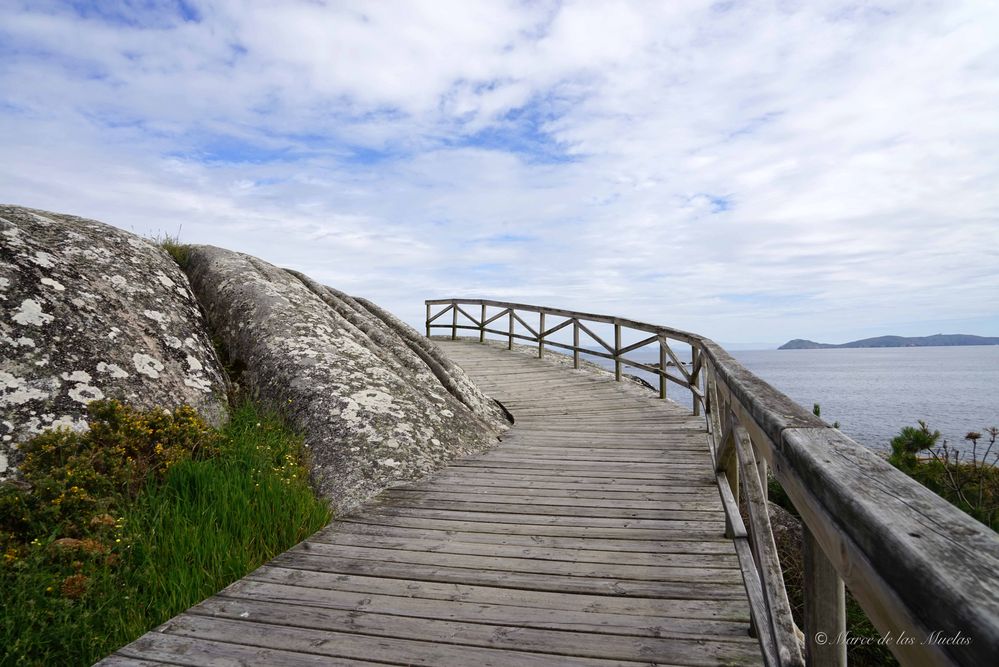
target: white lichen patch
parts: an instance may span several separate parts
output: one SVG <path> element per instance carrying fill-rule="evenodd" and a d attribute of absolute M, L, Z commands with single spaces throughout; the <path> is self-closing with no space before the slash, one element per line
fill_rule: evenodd
<path fill-rule="evenodd" d="M 211 382 L 208 380 L 201 377 L 188 377 L 184 379 L 184 384 L 189 387 L 206 393 L 211 391 Z"/>
<path fill-rule="evenodd" d="M 176 283 L 174 281 L 161 271 L 157 271 L 155 275 L 160 284 L 164 287 L 169 289 L 175 287 Z"/>
<path fill-rule="evenodd" d="M 103 392 L 98 388 L 85 384 L 81 383 L 69 390 L 68 394 L 71 399 L 85 405 L 92 401 L 104 398 Z"/>
<path fill-rule="evenodd" d="M 128 283 L 127 279 L 120 275 L 115 274 L 115 275 L 110 276 L 109 280 L 113 286 L 117 289 L 122 289 L 126 287 Z"/>
<path fill-rule="evenodd" d="M 88 373 L 82 370 L 78 370 L 70 373 L 62 373 L 61 376 L 63 380 L 75 382 L 87 383 L 92 380 L 92 376 Z"/>
<path fill-rule="evenodd" d="M 51 288 L 58 292 L 61 292 L 65 290 L 65 287 L 59 282 L 49 278 L 45 277 L 40 280 L 41 284 Z"/>
<path fill-rule="evenodd" d="M 101 362 L 97 366 L 98 372 L 110 375 L 110 377 L 118 379 L 130 377 L 128 373 L 118 365 Z"/>
<path fill-rule="evenodd" d="M 175 336 L 167 336 L 163 339 L 165 344 L 169 347 L 173 349 L 180 349 L 182 345 L 181 340 Z"/>
<path fill-rule="evenodd" d="M 391 415 L 402 416 L 395 403 L 393 396 L 383 391 L 376 389 L 364 389 L 353 394 L 347 398 L 347 404 L 340 415 L 348 424 L 355 425 L 365 420 L 361 418 L 361 413 L 380 415 Z"/>
<path fill-rule="evenodd" d="M 45 226 L 48 226 L 58 224 L 54 220 L 46 216 L 41 215 L 32 211 L 27 211 L 28 214 L 37 222 Z"/>
<path fill-rule="evenodd" d="M 14 348 L 25 347 L 34 348 L 36 347 L 35 342 L 32 338 L 24 337 L 23 336 L 15 339 L 5 336 L 0 336 L 0 342 Z"/>
<path fill-rule="evenodd" d="M 19 310 L 12 318 L 14 322 L 23 325 L 27 325 L 42 326 L 54 320 L 53 316 L 43 312 L 41 304 L 37 301 L 33 299 L 25 299 L 21 304 Z"/>
<path fill-rule="evenodd" d="M 384 466 L 394 468 L 398 468 L 401 464 L 401 462 L 391 458 L 384 459 L 378 460 L 378 464 Z"/>
<path fill-rule="evenodd" d="M 137 372 L 150 378 L 157 379 L 160 377 L 160 371 L 164 370 L 164 366 L 162 362 L 155 358 L 147 354 L 141 353 L 135 353 L 132 358 L 133 364 Z"/>
<path fill-rule="evenodd" d="M 29 261 L 43 268 L 51 268 L 55 266 L 55 257 L 47 252 L 37 251 L 34 256 L 29 258 Z"/>
<path fill-rule="evenodd" d="M 153 310 L 144 310 L 143 313 L 144 316 L 156 322 L 161 324 L 167 320 L 167 316 L 163 313 L 159 311 Z"/>
<path fill-rule="evenodd" d="M 9 462 L 8 458 L 4 453 L 0 452 L 0 474 L 5 473 L 9 468 Z M 4 436 L 4 440 L 7 441 L 8 436 Z"/>
<path fill-rule="evenodd" d="M 9 279 L 4 277 L 0 277 L 0 291 L 5 291 L 9 288 L 11 283 Z"/>
<path fill-rule="evenodd" d="M 197 372 L 202 371 L 204 367 L 198 359 L 191 355 L 187 355 L 186 360 L 188 365 L 191 372 Z"/>
<path fill-rule="evenodd" d="M 10 373 L 5 371 L 0 371 L 0 406 L 11 406 L 22 405 L 33 400 L 42 400 L 48 398 L 48 393 L 40 389 L 30 386 L 25 379 L 17 377 Z"/>
<path fill-rule="evenodd" d="M 118 327 L 110 327 L 108 334 L 108 338 L 111 340 L 115 340 L 122 332 Z"/>

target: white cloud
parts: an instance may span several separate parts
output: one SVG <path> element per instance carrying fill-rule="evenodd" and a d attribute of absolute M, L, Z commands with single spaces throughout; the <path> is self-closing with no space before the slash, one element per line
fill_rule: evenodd
<path fill-rule="evenodd" d="M 613 312 L 694 330 L 725 340 L 842 339 L 880 325 L 883 333 L 926 334 L 929 328 L 991 315 L 975 333 L 999 334 L 999 275 L 989 258 L 999 243 L 999 51 L 999 8 L 983 2 L 522 3 L 518 2 L 272 3 L 224 1 L 196 5 L 197 21 L 176 12 L 128 10 L 127 21 L 36 3 L 0 8 L 0 134 L 9 159 L 0 164 L 0 200 L 93 216 L 142 233 L 181 231 L 185 240 L 228 246 L 301 269 L 346 291 L 371 297 L 418 324 L 424 299 L 462 293 Z"/>

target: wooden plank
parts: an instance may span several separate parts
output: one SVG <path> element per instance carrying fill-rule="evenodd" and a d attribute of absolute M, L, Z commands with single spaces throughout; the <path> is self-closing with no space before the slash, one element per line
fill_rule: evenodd
<path fill-rule="evenodd" d="M 414 549 L 384 548 L 374 545 L 355 546 L 338 541 L 332 544 L 321 542 L 306 541 L 285 553 L 290 554 L 348 561 L 365 560 L 380 563 L 426 565 L 451 568 L 470 568 L 475 570 L 530 574 L 543 574 L 563 577 L 613 579 L 645 581 L 687 581 L 698 582 L 707 577 L 715 583 L 739 583 L 741 579 L 737 565 L 733 568 L 732 563 L 677 566 L 643 564 L 639 565 L 616 563 L 542 559 L 522 556 L 505 556 L 446 552 L 442 550 L 422 551 Z"/>
<path fill-rule="evenodd" d="M 481 490 L 461 492 L 447 491 L 431 491 L 400 488 L 382 494 L 382 498 L 395 504 L 404 505 L 410 502 L 433 502 L 448 501 L 461 503 L 518 504 L 529 505 L 533 507 L 549 506 L 564 507 L 663 511 L 668 510 L 699 511 L 716 511 L 720 508 L 717 500 L 671 500 L 660 498 L 651 499 L 639 498 L 632 499 L 624 498 L 552 496 L 523 495 L 523 489 L 513 489 L 520 493 L 504 494 L 487 493 Z"/>
<path fill-rule="evenodd" d="M 746 594 L 741 582 L 711 581 L 709 576 L 700 581 L 691 581 L 686 577 L 681 581 L 661 580 L 655 581 L 601 577 L 575 577 L 568 575 L 558 575 L 501 571 L 368 560 L 341 557 L 315 556 L 297 551 L 288 551 L 270 561 L 276 566 L 310 571 L 445 583 L 456 583 L 542 591 L 627 596 L 691 599 L 743 599 Z M 711 570 L 711 572 L 730 572 L 727 570 Z"/>
<path fill-rule="evenodd" d="M 491 522 L 480 519 L 468 520 L 405 516 L 382 513 L 372 513 L 362 517 L 343 517 L 340 522 L 419 528 L 429 530 L 446 530 L 519 535 L 607 539 L 628 540 L 664 540 L 701 542 L 715 539 L 723 540 L 724 523 L 720 521 L 710 526 L 698 524 L 694 527 L 679 525 L 669 528 L 642 528 L 539 524 L 523 525 L 517 522 Z"/>
<path fill-rule="evenodd" d="M 724 524 L 720 516 L 714 521 L 701 518 L 695 519 L 648 519 L 624 517 L 606 517 L 568 516 L 544 513 L 525 513 L 449 510 L 397 507 L 389 505 L 373 505 L 365 512 L 364 517 L 394 517 L 448 520 L 467 522 L 479 521 L 497 524 L 515 524 L 520 527 L 548 527 L 552 526 L 571 527 L 656 529 L 667 530 L 724 530 Z"/>
<path fill-rule="evenodd" d="M 411 495 L 403 496 L 383 497 L 378 504 L 383 507 L 417 510 L 427 509 L 460 512 L 493 513 L 531 515 L 543 514 L 550 517 L 565 517 L 627 519 L 644 519 L 674 521 L 694 521 L 711 520 L 717 518 L 717 505 L 707 505 L 701 508 L 686 507 L 670 509 L 660 508 L 641 508 L 588 506 L 580 504 L 558 504 L 547 502 L 527 502 L 523 503 L 495 502 L 472 499 L 437 499 Z"/>
<path fill-rule="evenodd" d="M 346 658 L 275 649 L 264 646 L 247 646 L 235 643 L 167 634 L 153 630 L 119 650 L 118 654 L 130 661 L 123 664 L 143 664 L 140 659 L 152 660 L 154 664 L 184 665 L 194 667 L 233 665 L 265 665 L 277 667 L 307 667 L 340 666 L 349 667 L 385 664 L 365 661 L 360 658 Z M 102 666 L 119 664 L 105 660 L 96 664 Z"/>
<path fill-rule="evenodd" d="M 345 575 L 279 567 L 269 565 L 257 569 L 243 580 L 283 584 L 308 589 L 326 591 L 349 592 L 452 602 L 457 601 L 473 604 L 495 604 L 545 610 L 559 615 L 565 611 L 649 616 L 657 619 L 680 618 L 741 621 L 748 624 L 749 614 L 746 599 L 693 599 L 634 597 L 582 594 L 415 580 L 406 580 L 358 575 Z"/>
<path fill-rule="evenodd" d="M 455 530 L 449 527 L 404 526 L 384 523 L 337 522 L 316 534 L 315 539 L 333 541 L 335 537 L 322 537 L 326 535 L 347 534 L 387 536 L 409 539 L 433 539 L 444 545 L 453 541 L 458 542 L 584 550 L 599 550 L 626 553 L 689 554 L 732 554 L 733 550 L 732 541 L 717 536 L 713 539 L 697 540 L 675 539 L 650 539 L 639 537 L 615 538 L 602 538 L 590 536 L 551 536 L 531 532 L 516 534 L 504 532 L 470 531 Z"/>
<path fill-rule="evenodd" d="M 489 476 L 463 475 L 451 475 L 439 474 L 433 481 L 405 487 L 395 487 L 392 492 L 410 490 L 417 492 L 423 489 L 438 488 L 442 490 L 480 488 L 499 493 L 512 492 L 518 494 L 527 492 L 535 496 L 555 496 L 562 495 L 581 498 L 594 497 L 619 497 L 623 494 L 627 495 L 642 496 L 649 500 L 661 497 L 667 500 L 688 498 L 692 499 L 711 498 L 715 496 L 714 490 L 710 484 L 691 486 L 671 485 L 663 483 L 643 484 L 631 484 L 619 483 L 616 479 L 602 480 L 598 483 L 587 483 L 572 479 L 551 481 L 541 480 L 504 480 Z"/>
<path fill-rule="evenodd" d="M 729 568 L 739 566 L 733 553 L 671 554 L 661 549 L 650 552 L 628 552 L 615 549 L 607 550 L 587 549 L 585 544 L 578 548 L 560 548 L 539 546 L 529 540 L 524 544 L 479 543 L 461 540 L 452 535 L 447 539 L 433 539 L 432 535 L 405 532 L 400 535 L 357 534 L 341 531 L 312 536 L 307 543 L 320 543 L 389 549 L 412 550 L 417 549 L 435 553 L 462 554 L 588 563 L 611 563 L 627 565 L 646 565 L 680 567 Z"/>
<path fill-rule="evenodd" d="M 779 658 L 779 664 L 804 667 L 804 659 L 795 631 L 795 626 L 785 588 L 772 529 L 770 523 L 767 502 L 764 496 L 751 441 L 744 429 L 736 427 L 733 432 L 740 469 L 740 477 L 743 481 L 743 490 L 751 528 L 749 535 L 756 560 L 756 565 L 765 598 L 769 622 L 765 625 L 772 634 Z M 761 617 L 754 617 L 757 622 Z"/>
<path fill-rule="evenodd" d="M 229 598 L 266 601 L 347 610 L 362 609 L 376 613 L 444 620 L 462 620 L 506 626 L 564 630 L 596 634 L 613 634 L 664 637 L 680 637 L 703 640 L 748 641 L 746 621 L 690 617 L 685 613 L 698 613 L 696 609 L 677 609 L 668 617 L 659 610 L 653 615 L 644 615 L 586 611 L 579 609 L 564 609 L 555 614 L 548 608 L 541 609 L 509 604 L 453 601 L 444 606 L 434 599 L 344 591 L 333 594 L 326 590 L 243 579 L 227 587 L 220 595 Z"/>
<path fill-rule="evenodd" d="M 389 638 L 425 641 L 470 647 L 491 648 L 538 654 L 633 661 L 650 661 L 683 664 L 713 665 L 738 660 L 752 655 L 752 639 L 727 637 L 727 641 L 712 642 L 707 650 L 705 643 L 682 636 L 663 638 L 642 635 L 627 637 L 610 634 L 594 635 L 550 629 L 500 627 L 488 624 L 382 614 L 365 609 L 363 614 L 340 609 L 246 599 L 216 598 L 190 609 L 189 614 L 236 621 L 241 618 L 252 618 L 256 622 L 284 628 L 288 627 Z"/>
<path fill-rule="evenodd" d="M 596 660 L 571 656 L 554 656 L 521 651 L 510 651 L 457 645 L 452 643 L 401 639 L 332 631 L 290 627 L 277 624 L 268 624 L 184 614 L 170 621 L 168 632 L 175 635 L 285 651 L 295 651 L 333 658 L 359 660 L 376 656 L 380 662 L 414 665 L 466 667 L 471 664 L 498 667 L 515 664 L 527 667 L 539 666 L 550 667 L 557 664 L 593 666 L 608 664 Z M 265 661 L 256 661 L 249 664 L 272 664 Z M 617 661 L 613 664 L 628 665 L 625 661 Z M 247 626 L 255 626 L 250 633 Z"/>

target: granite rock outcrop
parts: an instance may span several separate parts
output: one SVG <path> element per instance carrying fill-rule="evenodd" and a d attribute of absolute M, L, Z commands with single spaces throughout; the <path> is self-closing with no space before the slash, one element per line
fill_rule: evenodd
<path fill-rule="evenodd" d="M 13 206 L 0 206 L 0 461 L 0 479 L 15 475 L 19 444 L 40 431 L 55 427 L 86 428 L 88 402 L 111 397 L 141 408 L 172 407 L 188 403 L 215 425 L 227 419 L 227 384 L 187 278 L 167 253 L 136 235 L 93 220 Z"/>
<path fill-rule="evenodd" d="M 299 273 L 283 270 L 250 256 L 209 246 L 192 246 L 186 271 L 213 333 L 221 341 L 232 363 L 245 369 L 238 380 L 244 389 L 265 403 L 280 407 L 303 436 L 311 454 L 312 480 L 318 492 L 327 498 L 335 511 L 348 510 L 389 485 L 420 478 L 457 457 L 494 445 L 507 423 L 501 407 L 486 396 L 433 343 L 379 307 L 320 284 Z"/>

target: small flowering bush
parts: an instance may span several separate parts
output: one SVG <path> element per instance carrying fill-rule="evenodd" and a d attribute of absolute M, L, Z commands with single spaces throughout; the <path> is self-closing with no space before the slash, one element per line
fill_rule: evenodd
<path fill-rule="evenodd" d="M 134 497 L 151 477 L 160 478 L 172 466 L 185 459 L 210 457 L 218 451 L 218 433 L 204 422 L 192 408 L 184 405 L 171 412 L 165 410 L 139 411 L 113 400 L 92 402 L 89 407 L 90 429 L 82 433 L 63 428 L 42 433 L 21 447 L 25 455 L 20 469 L 25 485 L 0 485 L 0 546 L 7 554 L 16 553 L 30 540 L 43 538 L 56 529 L 61 537 L 77 538 L 91 535 L 98 540 L 105 539 L 114 522 L 98 519 L 115 514 L 125 499 Z"/>
<path fill-rule="evenodd" d="M 143 412 L 114 401 L 98 401 L 90 404 L 90 430 L 81 433 L 64 429 L 45 432 L 23 446 L 22 483 L 0 485 L 0 586 L 5 602 L 0 608 L 0 664 L 88 665 L 240 577 L 326 524 L 330 517 L 327 504 L 316 498 L 309 485 L 302 441 L 274 414 L 247 403 L 235 408 L 230 423 L 220 430 L 207 425 L 191 407 Z"/>

